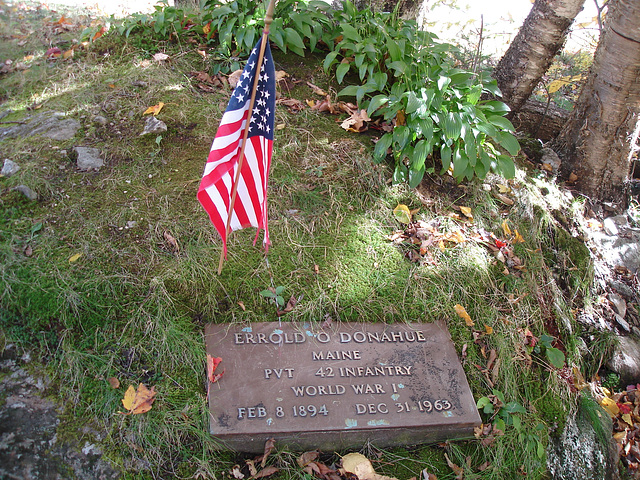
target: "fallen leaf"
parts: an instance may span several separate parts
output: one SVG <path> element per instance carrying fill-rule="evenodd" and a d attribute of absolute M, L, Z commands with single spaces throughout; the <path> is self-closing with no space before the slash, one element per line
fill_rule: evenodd
<path fill-rule="evenodd" d="M 246 307 L 242 301 L 238 301 L 237 303 L 243 311 L 246 311 Z"/>
<path fill-rule="evenodd" d="M 229 84 L 232 88 L 236 88 L 236 87 L 239 82 L 242 75 L 243 71 L 242 69 L 238 69 L 230 74 L 228 78 Z"/>
<path fill-rule="evenodd" d="M 211 32 L 211 22 L 209 22 L 203 26 L 203 32 L 206 36 L 207 35 Z"/>
<path fill-rule="evenodd" d="M 261 467 L 265 468 L 266 461 L 268 457 L 275 448 L 275 438 L 270 438 L 272 439 L 268 439 L 265 443 L 264 452 L 262 456 L 261 457 Z M 260 459 L 256 459 L 257 462 Z"/>
<path fill-rule="evenodd" d="M 322 96 L 326 96 L 327 94 L 324 90 L 313 84 L 309 82 L 306 82 L 307 84 L 313 91 L 315 93 Z"/>
<path fill-rule="evenodd" d="M 461 467 L 455 464 L 451 461 L 446 453 L 444 454 L 445 458 L 448 465 L 453 471 L 456 476 L 456 480 L 462 480 L 464 477 L 464 469 Z"/>
<path fill-rule="evenodd" d="M 74 263 L 78 260 L 78 259 L 82 257 L 83 254 L 81 253 L 77 253 L 73 255 L 68 259 L 69 264 Z"/>
<path fill-rule="evenodd" d="M 502 223 L 502 229 L 505 236 L 510 236 L 512 235 L 512 231 L 510 229 L 508 225 L 507 220 L 504 220 Z"/>
<path fill-rule="evenodd" d="M 257 474 L 257 470 L 255 466 L 255 464 L 253 460 L 248 459 L 244 461 L 247 465 L 249 469 L 251 476 L 252 477 L 253 477 Z"/>
<path fill-rule="evenodd" d="M 438 480 L 436 476 L 435 475 L 428 472 L 425 467 L 421 473 L 421 480 Z"/>
<path fill-rule="evenodd" d="M 170 247 L 171 251 L 178 253 L 179 253 L 179 246 L 177 240 L 173 237 L 169 231 L 165 230 L 163 233 L 163 237 Z"/>
<path fill-rule="evenodd" d="M 125 393 L 124 397 L 122 400 L 123 405 L 128 412 L 126 415 L 133 414 L 139 414 L 148 412 L 152 407 L 152 403 L 154 402 L 156 393 L 154 385 L 150 391 L 145 385 L 140 382 L 137 391 L 131 384 Z"/>
<path fill-rule="evenodd" d="M 245 476 L 240 470 L 240 466 L 235 464 L 230 473 L 233 477 L 238 480 L 241 480 L 245 478 Z"/>
<path fill-rule="evenodd" d="M 46 58 L 56 58 L 62 55 L 62 53 L 63 53 L 61 49 L 57 47 L 51 47 L 53 48 L 49 48 L 45 53 Z"/>
<path fill-rule="evenodd" d="M 64 60 L 66 60 L 73 57 L 74 55 L 74 48 L 72 48 L 64 52 L 62 56 Z"/>
<path fill-rule="evenodd" d="M 459 316 L 465 320 L 467 326 L 471 327 L 474 326 L 474 322 L 466 311 L 466 310 L 462 305 L 458 304 L 457 304 L 453 306 L 455 310 L 458 315 Z"/>
<path fill-rule="evenodd" d="M 268 466 L 263 469 L 255 474 L 253 477 L 255 479 L 267 477 L 274 474 L 280 470 L 276 467 L 272 466 Z"/>
<path fill-rule="evenodd" d="M 514 205 L 515 202 L 506 196 L 496 192 L 492 192 L 492 195 L 497 199 L 503 203 L 510 206 Z"/>
<path fill-rule="evenodd" d="M 299 457 L 297 458 L 297 462 L 298 464 L 301 468 L 314 461 L 318 458 L 319 454 L 319 451 L 315 450 L 313 451 L 308 451 L 304 453 Z"/>
<path fill-rule="evenodd" d="M 485 332 L 488 336 L 489 335 L 493 334 L 493 327 L 490 326 L 485 324 Z"/>
<path fill-rule="evenodd" d="M 626 413 L 626 414 L 621 415 L 622 420 L 630 426 L 633 427 L 633 421 L 630 414 Z"/>
<path fill-rule="evenodd" d="M 281 81 L 285 79 L 285 78 L 289 76 L 290 75 L 283 70 L 279 70 L 277 71 L 276 72 L 276 79 L 275 77 L 276 83 Z"/>
<path fill-rule="evenodd" d="M 160 52 L 153 55 L 153 59 L 158 62 L 162 62 L 166 61 L 170 58 L 169 55 L 168 55 L 164 53 Z"/>
<path fill-rule="evenodd" d="M 524 243 L 525 241 L 523 237 L 520 234 L 517 229 L 514 232 L 514 238 L 512 242 L 515 243 Z"/>
<path fill-rule="evenodd" d="M 287 107 L 292 113 L 297 113 L 305 108 L 305 104 L 299 100 L 295 99 L 287 98 L 281 98 L 276 100 L 276 104 L 283 105 Z"/>
<path fill-rule="evenodd" d="M 213 357 L 207 353 L 207 377 L 210 383 L 214 383 L 218 381 L 223 375 L 224 371 L 220 373 L 215 373 L 218 366 L 221 363 L 222 359 L 221 357 Z"/>
<path fill-rule="evenodd" d="M 509 193 L 511 189 L 510 188 L 509 186 L 502 184 L 497 184 L 498 189 L 501 194 Z"/>
<path fill-rule="evenodd" d="M 341 127 L 346 130 L 351 132 L 360 133 L 367 130 L 367 122 L 371 121 L 371 118 L 367 114 L 366 110 L 362 109 L 354 112 L 348 118 L 341 123 Z"/>
<path fill-rule="evenodd" d="M 277 312 L 276 312 L 278 316 L 281 316 L 287 313 L 291 312 L 296 305 L 297 303 L 297 299 L 292 295 L 288 301 L 284 309 L 282 310 L 277 310 Z"/>
<path fill-rule="evenodd" d="M 107 29 L 105 26 L 102 26 L 99 31 L 96 32 L 92 38 L 92 42 L 96 40 L 106 33 Z"/>
<path fill-rule="evenodd" d="M 116 378 L 114 377 L 111 377 L 107 378 L 107 381 L 112 388 L 114 389 L 118 389 L 120 385 L 120 381 Z"/>
<path fill-rule="evenodd" d="M 24 255 L 27 257 L 31 257 L 33 254 L 33 250 L 31 246 L 32 245 L 27 245 L 24 249 Z"/>
<path fill-rule="evenodd" d="M 319 265 L 315 264 L 314 265 L 314 272 L 315 274 L 319 274 Z"/>
<path fill-rule="evenodd" d="M 156 115 L 161 111 L 165 104 L 163 102 L 159 102 L 159 103 L 153 106 L 147 108 L 143 114 L 144 115 L 151 114 L 155 116 Z"/>
<path fill-rule="evenodd" d="M 397 480 L 392 477 L 383 476 L 376 473 L 369 459 L 363 455 L 358 453 L 350 453 L 342 457 L 342 469 L 346 472 L 356 475 L 359 480 Z"/>
<path fill-rule="evenodd" d="M 409 209 L 405 204 L 399 204 L 394 208 L 393 213 L 396 219 L 401 223 L 407 224 L 411 223 L 412 216 Z"/>
<path fill-rule="evenodd" d="M 574 183 L 572 182 L 576 182 L 578 180 L 578 176 L 574 173 L 572 172 L 569 176 L 568 181 Z"/>
<path fill-rule="evenodd" d="M 620 411 L 618 406 L 614 400 L 608 397 L 604 397 L 599 402 L 602 407 L 609 413 L 611 417 L 615 417 L 619 414 L 619 410 Z"/>
<path fill-rule="evenodd" d="M 471 212 L 471 208 L 463 206 L 460 206 L 460 211 L 467 217 L 472 220 L 474 218 Z"/>

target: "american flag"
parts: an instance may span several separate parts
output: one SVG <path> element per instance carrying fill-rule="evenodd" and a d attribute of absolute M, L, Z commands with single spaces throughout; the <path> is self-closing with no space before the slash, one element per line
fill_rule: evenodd
<path fill-rule="evenodd" d="M 264 247 L 268 248 L 269 243 L 267 212 L 267 185 L 272 151 L 275 111 L 275 70 L 268 41 L 265 46 L 264 59 L 258 72 L 257 64 L 262 37 L 252 51 L 238 83 L 234 90 L 215 137 L 211 148 L 197 196 L 222 239 L 224 256 L 227 254 L 227 234 L 226 227 L 231 201 L 232 191 L 237 171 L 245 126 L 249 118 L 249 129 L 243 162 L 237 188 L 237 196 L 231 216 L 230 232 L 251 226 L 258 228 L 253 244 L 257 241 L 260 229 L 264 229 Z M 256 75 L 258 75 L 258 83 L 253 110 L 249 113 L 250 97 Z"/>

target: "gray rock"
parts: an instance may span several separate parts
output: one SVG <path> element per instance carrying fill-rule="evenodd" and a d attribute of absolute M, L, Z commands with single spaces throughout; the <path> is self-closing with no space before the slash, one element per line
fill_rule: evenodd
<path fill-rule="evenodd" d="M 29 200 L 36 201 L 38 198 L 38 194 L 30 188 L 24 185 L 20 185 L 15 187 L 14 186 L 14 190 L 18 191 L 28 198 Z"/>
<path fill-rule="evenodd" d="M 626 301 L 619 295 L 611 292 L 608 296 L 609 300 L 612 304 L 616 312 L 623 318 L 625 317 L 627 309 Z"/>
<path fill-rule="evenodd" d="M 20 168 L 20 166 L 11 160 L 9 159 L 5 159 L 4 162 L 3 166 L 0 172 L 0 174 L 6 177 L 9 177 L 17 173 Z"/>
<path fill-rule="evenodd" d="M 82 171 L 94 170 L 98 170 L 104 165 L 104 161 L 101 155 L 100 150 L 96 148 L 84 147 L 78 147 L 78 146 L 73 148 L 77 155 L 77 164 L 78 168 Z"/>
<path fill-rule="evenodd" d="M 542 152 L 542 156 L 540 161 L 542 164 L 546 164 L 550 165 L 554 174 L 558 172 L 561 164 L 561 160 L 554 150 L 545 146 L 541 151 Z"/>
<path fill-rule="evenodd" d="M 640 271 L 640 233 L 634 229 L 628 228 L 623 234 L 613 235 L 609 235 L 604 231 L 599 232 L 595 231 L 589 232 L 591 239 L 602 256 L 602 258 L 609 267 L 624 266 L 634 273 Z M 609 228 L 617 228 L 619 232 L 623 227 L 619 224 L 615 224 L 613 221 L 609 223 Z"/>
<path fill-rule="evenodd" d="M 140 135 L 143 135 L 163 132 L 167 130 L 167 127 L 165 123 L 159 120 L 154 116 L 149 116 L 146 120 L 144 130 Z"/>
<path fill-rule="evenodd" d="M 607 217 L 603 222 L 603 229 L 606 234 L 610 236 L 619 235 L 625 234 L 629 227 L 629 223 L 626 215 L 619 215 L 612 217 Z"/>
<path fill-rule="evenodd" d="M 48 137 L 54 140 L 64 141 L 73 138 L 81 126 L 77 120 L 66 118 L 65 113 L 55 112 L 44 112 L 37 115 L 25 118 L 25 123 L 5 128 L 0 128 L 0 141 L 6 138 L 27 137 L 42 135 Z"/>
<path fill-rule="evenodd" d="M 616 291 L 621 295 L 629 299 L 633 299 L 634 295 L 633 289 L 624 283 L 620 281 L 616 280 L 611 280 L 607 282 L 609 286 Z"/>
<path fill-rule="evenodd" d="M 607 366 L 613 371 L 619 374 L 623 385 L 640 383 L 640 341 L 632 336 L 617 336 L 618 341 L 611 359 L 607 362 Z"/>
<path fill-rule="evenodd" d="M 581 399 L 581 405 L 577 412 L 567 418 L 564 430 L 559 438 L 551 437 L 547 452 L 547 464 L 550 475 L 554 480 L 616 480 L 620 478 L 617 466 L 618 460 L 615 442 L 611 437 L 611 421 L 608 414 L 593 400 L 587 400 Z"/>

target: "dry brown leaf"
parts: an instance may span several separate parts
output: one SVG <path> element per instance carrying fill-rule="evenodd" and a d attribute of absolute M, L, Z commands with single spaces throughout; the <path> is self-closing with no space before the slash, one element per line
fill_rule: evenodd
<path fill-rule="evenodd" d="M 267 477 L 274 474 L 280 470 L 276 467 L 272 466 L 270 466 L 265 467 L 265 468 L 253 475 L 254 480 L 255 479 Z"/>
<path fill-rule="evenodd" d="M 246 463 L 248 467 L 252 478 L 257 474 L 257 469 L 256 469 L 254 461 L 250 459 L 248 459 L 244 461 Z"/>
<path fill-rule="evenodd" d="M 163 62 L 168 60 L 170 56 L 164 53 L 160 52 L 153 55 L 153 59 L 158 62 Z"/>
<path fill-rule="evenodd" d="M 150 390 L 143 384 L 141 382 L 136 390 L 131 384 L 125 393 L 124 397 L 122 400 L 123 405 L 128 412 L 127 413 L 121 412 L 127 415 L 132 414 L 139 414 L 148 412 L 152 407 L 156 395 L 155 386 Z"/>
<path fill-rule="evenodd" d="M 297 113 L 305 108 L 305 104 L 299 100 L 295 99 L 287 98 L 281 98 L 275 101 L 277 105 L 283 105 L 287 107 L 291 113 Z"/>
<path fill-rule="evenodd" d="M 428 472 L 425 467 L 422 472 L 421 475 L 421 480 L 438 480 L 436 476 L 435 475 Z"/>
<path fill-rule="evenodd" d="M 230 473 L 233 477 L 238 480 L 241 480 L 245 478 L 245 476 L 240 470 L 240 466 L 235 464 Z"/>
<path fill-rule="evenodd" d="M 27 257 L 31 257 L 33 254 L 33 250 L 31 246 L 32 245 L 27 245 L 24 249 L 24 255 Z"/>
<path fill-rule="evenodd" d="M 260 460 L 261 462 L 261 467 L 264 468 L 268 457 L 275 448 L 275 438 L 270 438 L 272 439 L 268 439 L 265 443 L 264 452 Z"/>
<path fill-rule="evenodd" d="M 112 388 L 114 389 L 118 389 L 120 385 L 120 381 L 116 378 L 114 377 L 111 377 L 107 378 L 107 381 Z"/>
<path fill-rule="evenodd" d="M 467 217 L 472 220 L 474 218 L 471 212 L 471 208 L 470 207 L 460 206 L 460 211 Z"/>
<path fill-rule="evenodd" d="M 461 318 L 465 320 L 466 325 L 470 327 L 474 326 L 474 322 L 466 311 L 466 310 L 462 305 L 458 304 L 457 303 L 454 307 L 454 308 L 456 312 Z"/>
<path fill-rule="evenodd" d="M 358 453 L 350 453 L 342 457 L 342 469 L 346 472 L 356 475 L 359 480 L 397 480 L 395 478 L 377 474 L 374 469 L 369 459 L 363 455 Z"/>
<path fill-rule="evenodd" d="M 169 246 L 171 251 L 176 252 L 174 253 L 179 253 L 179 245 L 176 239 L 171 234 L 169 231 L 165 230 L 163 233 L 163 236 L 165 240 Z"/>
<path fill-rule="evenodd" d="M 359 133 L 367 130 L 368 126 L 365 124 L 371 120 L 366 111 L 367 110 L 362 109 L 362 110 L 354 112 L 345 120 L 341 123 L 341 127 L 346 130 L 352 132 Z"/>
<path fill-rule="evenodd" d="M 462 480 L 464 477 L 464 469 L 451 461 L 446 453 L 445 454 L 445 458 L 449 467 L 451 468 L 456 476 L 456 480 Z"/>
<path fill-rule="evenodd" d="M 300 467 L 303 467 L 317 459 L 319 455 L 319 451 L 315 450 L 313 451 L 308 451 L 302 454 L 301 456 L 297 458 L 297 462 Z"/>
<path fill-rule="evenodd" d="M 285 78 L 289 76 L 290 75 L 283 70 L 279 70 L 277 71 L 276 72 L 276 77 L 275 79 L 276 83 L 281 81 L 285 79 Z"/>
<path fill-rule="evenodd" d="M 308 86 L 312 89 L 314 93 L 319 95 L 322 96 L 327 96 L 327 94 L 324 90 L 313 84 L 309 82 L 306 82 Z"/>
<path fill-rule="evenodd" d="M 513 200 L 506 196 L 496 192 L 492 192 L 492 195 L 497 199 L 503 203 L 510 206 L 514 205 L 515 202 Z"/>
<path fill-rule="evenodd" d="M 239 69 L 230 74 L 228 78 L 229 84 L 232 88 L 236 88 L 237 85 L 243 72 L 243 70 Z"/>
<path fill-rule="evenodd" d="M 578 180 L 578 176 L 574 173 L 572 172 L 569 176 L 569 182 L 576 182 Z"/>

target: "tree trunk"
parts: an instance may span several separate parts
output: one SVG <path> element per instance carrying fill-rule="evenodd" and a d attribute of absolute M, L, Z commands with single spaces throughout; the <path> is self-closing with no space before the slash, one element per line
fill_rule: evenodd
<path fill-rule="evenodd" d="M 569 28 L 577 15 L 582 9 L 585 0 L 536 0 L 527 18 L 507 51 L 498 64 L 494 76 L 503 94 L 503 100 L 512 110 L 511 116 L 518 112 L 548 69 L 556 55 L 561 49 L 564 44 Z"/>
<path fill-rule="evenodd" d="M 555 141 L 553 147 L 563 160 L 561 172 L 566 178 L 572 173 L 577 176 L 576 185 L 578 190 L 596 200 L 618 203 L 624 199 L 625 186 L 629 177 L 633 153 L 639 132 L 638 123 L 640 115 L 640 0 L 611 0 L 609 10 L 589 75 L 569 120 Z"/>

